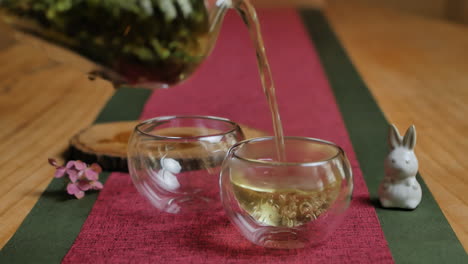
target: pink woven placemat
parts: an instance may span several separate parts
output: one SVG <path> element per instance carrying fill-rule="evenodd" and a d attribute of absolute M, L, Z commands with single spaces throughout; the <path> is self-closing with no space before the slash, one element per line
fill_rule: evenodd
<path fill-rule="evenodd" d="M 134 188 L 128 174 L 113 173 L 108 180 L 74 244 L 64 259 L 65 263 L 113 262 L 156 263 L 377 263 L 389 263 L 393 261 L 374 209 L 369 202 L 369 195 L 343 121 L 315 50 L 295 10 L 265 10 L 259 13 L 266 45 L 276 84 L 280 110 L 286 134 L 290 135 L 315 137 L 333 141 L 344 148 L 353 167 L 355 189 L 352 202 L 345 221 L 322 246 L 304 250 L 274 250 L 257 247 L 245 240 L 230 223 L 222 211 L 207 215 L 183 217 L 160 213 L 149 204 Z M 271 131 L 271 119 L 260 85 L 253 48 L 241 20 L 233 14 L 228 14 L 215 50 L 212 55 L 191 80 L 173 89 L 156 91 L 147 103 L 141 119 L 163 115 L 192 114 L 221 116 L 259 129 Z"/>

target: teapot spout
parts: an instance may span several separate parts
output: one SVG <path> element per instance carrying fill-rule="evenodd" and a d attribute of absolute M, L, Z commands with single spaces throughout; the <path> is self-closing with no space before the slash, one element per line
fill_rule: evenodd
<path fill-rule="evenodd" d="M 228 9 L 232 8 L 235 1 L 231 0 L 208 0 L 207 2 L 206 0 L 207 10 L 209 14 L 210 32 L 211 33 L 217 33 L 222 23 L 224 17 Z"/>

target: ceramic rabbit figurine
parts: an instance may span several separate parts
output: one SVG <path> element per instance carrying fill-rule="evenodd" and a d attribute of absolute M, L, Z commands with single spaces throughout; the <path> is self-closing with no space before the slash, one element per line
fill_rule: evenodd
<path fill-rule="evenodd" d="M 389 131 L 388 140 L 390 151 L 384 163 L 385 169 L 385 175 L 379 187 L 378 192 L 380 202 L 383 207 L 392 208 L 415 209 L 420 203 L 422 196 L 422 191 L 420 185 L 416 180 L 416 176 L 418 169 L 418 161 L 415 155 L 414 150 L 416 142 L 416 132 L 414 124 L 409 127 L 403 138 L 400 135 L 397 128 L 392 124 Z"/>

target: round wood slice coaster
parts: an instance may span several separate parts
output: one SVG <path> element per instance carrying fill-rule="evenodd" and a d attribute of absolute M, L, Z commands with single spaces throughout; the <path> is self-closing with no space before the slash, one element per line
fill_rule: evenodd
<path fill-rule="evenodd" d="M 81 160 L 87 163 L 98 163 L 105 171 L 120 171 L 127 172 L 127 143 L 136 125 L 142 121 L 126 121 L 124 122 L 115 122 L 96 124 L 91 126 L 75 135 L 70 142 L 70 152 L 69 159 L 74 160 Z M 218 146 L 208 146 L 204 143 L 185 144 L 182 146 L 177 146 L 178 142 L 169 142 L 159 143 L 155 142 L 148 146 L 148 150 L 157 150 L 151 152 L 154 154 L 159 149 L 170 147 L 177 148 L 177 155 L 183 156 L 183 159 L 177 159 L 185 170 L 192 170 L 199 169 L 200 163 L 203 166 L 218 164 L 224 157 L 225 150 L 222 155 L 207 157 L 207 147 L 212 147 L 215 153 Z M 200 134 L 200 129 L 194 128 L 165 128 L 157 131 L 159 135 L 172 136 L 185 136 L 189 135 Z M 267 133 L 244 125 L 240 125 L 246 139 L 251 138 L 266 136 Z M 214 132 L 204 128 L 203 134 Z"/>

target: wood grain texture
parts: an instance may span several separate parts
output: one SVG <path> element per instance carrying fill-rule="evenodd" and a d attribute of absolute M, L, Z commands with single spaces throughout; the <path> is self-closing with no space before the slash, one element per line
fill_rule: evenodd
<path fill-rule="evenodd" d="M 47 161 L 47 157 L 58 157 L 67 148 L 69 139 L 77 132 L 90 124 L 113 92 L 113 88 L 109 84 L 102 82 L 91 83 L 83 74 L 76 72 L 49 60 L 28 45 L 16 44 L 0 51 L 0 132 L 0 249 L 13 234 L 26 216 L 50 181 L 54 171 Z"/>
<path fill-rule="evenodd" d="M 384 9 L 366 7 L 355 0 L 328 1 L 326 13 L 357 68 L 389 120 L 403 130 L 414 122 L 419 134 L 416 152 L 420 161 L 421 173 L 463 245 L 468 250 L 468 178 L 466 174 L 468 167 L 463 151 L 467 148 L 468 120 L 468 59 L 466 51 L 468 44 L 468 28 L 436 20 L 432 20 Z M 113 92 L 111 86 L 102 82 L 91 84 L 84 75 L 52 62 L 29 47 L 12 43 L 0 37 L 0 121 L 0 249 L 15 231 L 50 181 L 53 170 L 46 162 L 47 157 L 57 157 L 66 147 L 71 136 L 91 123 Z M 258 0 L 258 6 L 291 6 L 300 3 L 323 5 L 323 0 L 280 0 L 270 4 L 266 1 Z"/>
<path fill-rule="evenodd" d="M 468 252 L 468 164 L 465 160 L 465 152 L 468 147 L 468 118 L 468 54 L 465 50 L 468 46 L 468 27 L 401 13 L 387 9 L 369 8 L 357 1 L 339 1 L 329 1 L 326 11 L 327 16 L 355 65 L 390 122 L 395 123 L 403 132 L 411 123 L 416 125 L 418 136 L 416 151 L 420 164 L 420 172 L 458 237 Z"/>
<path fill-rule="evenodd" d="M 401 11 L 433 18 L 446 18 L 447 14 L 446 7 L 448 0 L 410 0 L 412 1 L 404 0 L 359 0 L 367 6 L 379 6 L 383 7 L 396 9 Z M 329 0 L 327 1 L 331 2 L 334 0 Z"/>
<path fill-rule="evenodd" d="M 308 7 L 323 8 L 325 5 L 327 0 L 249 0 L 257 7 L 292 7 L 290 6 L 299 7 Z"/>

